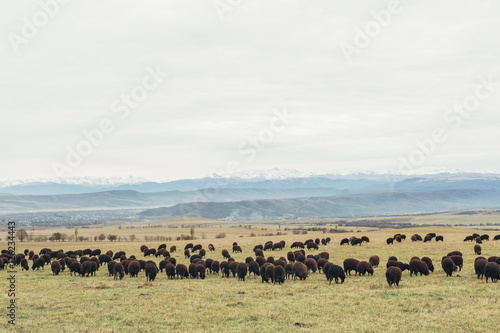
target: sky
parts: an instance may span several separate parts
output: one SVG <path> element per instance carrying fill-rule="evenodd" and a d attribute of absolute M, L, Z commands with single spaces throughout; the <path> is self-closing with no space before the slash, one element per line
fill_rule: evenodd
<path fill-rule="evenodd" d="M 440 167 L 470 171 L 500 171 L 500 42 L 500 3 L 496 1 L 345 1 L 269 0 L 235 1 L 223 0 L 163 1 L 96 0 L 80 1 L 45 0 L 41 1 L 4 1 L 0 3 L 0 180 L 93 176 L 100 177 L 141 177 L 154 180 L 167 180 L 202 177 L 211 173 L 228 174 L 244 170 L 279 168 L 318 172 L 335 172 L 349 170 L 409 170 L 417 168 Z"/>

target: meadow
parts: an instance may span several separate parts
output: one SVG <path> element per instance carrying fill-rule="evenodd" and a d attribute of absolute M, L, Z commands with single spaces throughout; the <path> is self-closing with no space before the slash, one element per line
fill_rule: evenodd
<path fill-rule="evenodd" d="M 311 232 L 297 235 L 289 231 L 281 231 L 287 235 L 262 236 L 267 233 L 277 233 L 276 229 L 267 225 L 255 225 L 251 228 L 238 226 L 235 222 L 216 225 L 204 224 L 198 221 L 194 241 L 176 241 L 176 236 L 190 233 L 188 228 L 133 229 L 139 239 L 143 233 L 161 235 L 175 239 L 167 242 L 167 248 L 175 244 L 179 250 L 171 255 L 180 263 L 190 263 L 183 255 L 183 246 L 189 242 L 202 244 L 207 251 L 207 257 L 222 261 L 221 249 L 230 251 L 235 240 L 243 249 L 242 253 L 231 254 L 236 261 L 244 261 L 247 256 L 255 257 L 252 250 L 254 246 L 269 240 L 276 242 L 284 239 L 287 247 L 281 251 L 266 251 L 265 256 L 285 257 L 293 241 L 330 237 L 331 243 L 318 249 L 330 253 L 330 261 L 341 266 L 344 259 L 351 258 L 366 260 L 372 255 L 378 255 L 382 261 L 373 276 L 348 276 L 343 284 L 328 283 L 323 273 L 311 273 L 305 281 L 287 279 L 283 285 L 261 283 L 261 277 L 247 276 L 245 281 L 208 274 L 205 280 L 198 279 L 168 280 L 165 272 L 160 273 L 154 282 L 147 282 L 143 271 L 137 279 L 126 276 L 120 282 L 110 277 L 104 264 L 94 277 L 70 276 L 68 269 L 54 277 L 50 269 L 22 271 L 19 266 L 16 275 L 16 292 L 17 314 L 15 327 L 8 325 L 6 317 L 0 324 L 0 331 L 29 332 L 147 332 L 167 331 L 202 332 L 327 332 L 348 330 L 358 332 L 497 332 L 499 326 L 498 311 L 500 307 L 500 283 L 488 283 L 475 277 L 473 266 L 474 258 L 473 243 L 462 240 L 475 229 L 443 227 L 429 227 L 405 229 L 362 230 L 345 233 Z M 142 240 L 122 242 L 17 242 L 17 253 L 27 248 L 36 252 L 47 246 L 54 250 L 100 249 L 104 252 L 123 250 L 139 259 L 144 258 L 139 249 L 142 244 L 155 249 L 161 242 L 146 242 Z M 408 262 L 412 256 L 428 256 L 434 261 L 435 271 L 428 276 L 411 276 L 405 270 L 399 287 L 389 287 L 385 278 L 385 264 L 389 256 L 397 256 L 400 261 Z M 454 250 L 460 250 L 464 256 L 464 268 L 447 278 L 440 266 L 441 257 Z M 404 242 L 387 245 L 385 239 L 397 233 L 426 235 L 430 231 L 444 236 L 444 242 L 412 242 L 409 238 Z M 482 245 L 484 257 L 500 256 L 500 241 L 484 241 Z M 360 246 L 339 245 L 342 238 L 351 236 L 368 236 L 371 241 Z M 125 235 L 131 233 L 129 229 L 117 229 L 115 225 L 106 225 L 102 229 L 109 228 Z M 7 283 L 4 283 L 3 304 L 8 304 Z M 487 233 L 493 238 L 497 231 L 476 231 L 481 234 Z M 1 281 L 6 281 L 7 273 L 4 269 L 0 274 Z M 89 229 L 79 229 L 82 233 L 97 234 Z M 208 251 L 208 243 L 215 245 L 216 251 Z M 225 233 L 227 238 L 214 238 L 219 233 Z M 7 248 L 3 236 L 0 248 Z M 49 234 L 55 231 L 48 229 L 40 231 Z M 316 249 L 305 254 L 317 254 Z M 157 263 L 162 259 L 151 257 Z"/>

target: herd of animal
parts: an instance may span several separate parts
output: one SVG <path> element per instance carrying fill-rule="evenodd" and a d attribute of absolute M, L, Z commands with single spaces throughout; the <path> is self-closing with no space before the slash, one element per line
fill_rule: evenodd
<path fill-rule="evenodd" d="M 285 240 L 275 243 L 271 241 L 254 246 L 253 250 L 255 257 L 247 257 L 244 262 L 236 262 L 226 248 L 221 251 L 222 260 L 207 258 L 207 253 L 201 244 L 187 243 L 184 248 L 184 258 L 189 260 L 189 265 L 180 264 L 171 254 L 177 251 L 176 246 L 172 246 L 167 250 L 167 244 L 161 244 L 156 249 L 141 245 L 140 250 L 144 258 L 152 256 L 163 258 L 158 265 L 155 261 L 139 259 L 132 255 L 128 257 L 124 251 L 102 253 L 100 249 L 71 250 L 65 252 L 61 249 L 56 251 L 49 248 L 43 248 L 37 254 L 27 248 L 23 253 L 13 254 L 6 250 L 1 250 L 0 261 L 0 269 L 4 269 L 7 264 L 19 266 L 24 270 L 30 270 L 28 259 L 32 261 L 32 271 L 50 265 L 54 277 L 67 269 L 71 275 L 85 277 L 94 276 L 101 266 L 106 265 L 109 276 L 121 280 L 126 275 L 137 278 L 141 271 L 144 271 L 147 281 L 154 281 L 159 272 L 165 272 L 169 279 L 197 278 L 204 279 L 207 274 L 220 274 L 228 279 L 231 275 L 241 281 L 251 274 L 261 277 L 262 282 L 282 284 L 287 279 L 297 279 L 304 280 L 312 273 L 323 273 L 329 283 L 344 283 L 346 274 L 350 276 L 352 272 L 360 276 L 373 275 L 375 267 L 379 266 L 381 260 L 376 254 L 365 260 L 348 258 L 343 261 L 343 267 L 329 262 L 329 252 L 319 252 L 319 246 L 329 244 L 332 240 L 328 237 L 321 239 L 309 239 L 304 242 L 297 241 L 292 243 L 286 257 L 282 256 L 276 259 L 272 256 L 265 257 L 264 251 L 279 251 L 285 249 Z M 412 257 L 409 263 L 398 261 L 397 257 L 390 256 L 386 265 L 386 278 L 389 286 L 399 286 L 403 271 L 408 270 L 411 276 L 420 274 L 426 276 L 435 270 L 430 257 Z M 493 256 L 488 258 L 477 257 L 473 266 L 478 279 L 486 278 L 496 283 L 500 277 L 500 257 Z M 441 267 L 448 277 L 454 272 L 463 268 L 463 260 L 461 251 L 453 251 L 441 258 Z M 475 241 L 474 251 L 476 255 L 481 255 L 481 242 L 490 239 L 488 235 L 474 234 L 466 237 L 463 241 Z M 439 236 L 434 233 L 429 233 L 425 237 L 415 234 L 410 237 L 412 241 L 443 241 L 443 236 Z M 371 241 L 367 236 L 341 239 L 340 245 L 349 244 L 353 246 Z M 387 239 L 387 244 L 404 241 L 406 236 L 399 233 Z M 242 253 L 242 249 L 235 241 L 232 246 L 232 253 Z M 213 244 L 208 244 L 208 253 L 215 253 L 216 249 Z M 306 254 L 304 249 L 318 250 L 318 254 Z M 500 235 L 496 235 L 492 240 L 500 240 Z"/>

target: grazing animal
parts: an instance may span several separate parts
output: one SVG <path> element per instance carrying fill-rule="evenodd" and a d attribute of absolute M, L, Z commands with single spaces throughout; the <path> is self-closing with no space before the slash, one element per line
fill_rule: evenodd
<path fill-rule="evenodd" d="M 392 245 L 394 240 L 393 238 L 388 238 L 387 237 L 386 242 L 388 245 Z"/>
<path fill-rule="evenodd" d="M 329 264 L 327 269 L 326 266 L 324 270 L 327 280 L 328 280 L 330 285 L 331 285 L 332 280 L 335 279 L 335 282 L 337 285 L 340 278 L 341 283 L 344 283 L 345 277 L 345 273 L 341 266 L 336 265 L 332 264 L 330 266 Z"/>
<path fill-rule="evenodd" d="M 486 279 L 486 283 L 488 282 L 488 278 L 491 278 L 492 283 L 496 283 L 500 277 L 500 265 L 495 262 L 489 262 L 485 265 L 484 270 L 484 276 Z"/>
<path fill-rule="evenodd" d="M 191 254 L 190 256 L 190 252 L 189 249 L 185 249 L 184 252 L 185 259 L 186 258 L 190 258 Z"/>
<path fill-rule="evenodd" d="M 500 240 L 500 234 L 495 236 L 494 236 L 493 240 Z"/>
<path fill-rule="evenodd" d="M 213 244 L 209 244 L 208 247 L 209 251 L 215 251 L 215 248 Z"/>
<path fill-rule="evenodd" d="M 114 280 L 118 280 L 116 279 L 122 280 L 125 274 L 124 273 L 124 268 L 121 262 L 115 262 L 117 263 L 113 265 L 113 272 Z"/>
<path fill-rule="evenodd" d="M 237 272 L 238 280 L 245 281 L 245 276 L 247 275 L 248 269 L 246 264 L 244 263 L 239 263 L 237 266 Z"/>
<path fill-rule="evenodd" d="M 254 252 L 256 257 L 263 257 L 264 255 L 263 251 L 260 249 L 256 249 Z"/>
<path fill-rule="evenodd" d="M 165 271 L 168 278 L 169 279 L 174 279 L 176 274 L 176 269 L 174 265 L 172 263 L 168 262 L 167 263 L 165 267 Z"/>
<path fill-rule="evenodd" d="M 202 245 L 200 244 L 198 244 L 194 246 L 193 247 L 191 251 L 192 252 L 198 251 L 202 249 Z"/>
<path fill-rule="evenodd" d="M 255 261 L 251 261 L 248 266 L 249 274 L 252 273 L 255 275 L 253 276 L 259 276 L 260 274 L 260 265 Z"/>
<path fill-rule="evenodd" d="M 61 270 L 61 265 L 59 261 L 53 261 L 51 264 L 51 268 L 53 275 L 58 275 Z"/>
<path fill-rule="evenodd" d="M 101 254 L 101 250 L 99 249 L 95 249 L 97 250 L 93 250 L 90 255 L 91 256 L 99 256 Z"/>
<path fill-rule="evenodd" d="M 22 270 L 26 270 L 29 271 L 29 269 L 28 260 L 25 258 L 23 258 L 20 263 L 20 264 L 22 268 Z"/>
<path fill-rule="evenodd" d="M 360 244 L 358 245 L 361 245 L 363 241 L 361 240 L 363 239 L 355 238 L 351 240 L 351 244 L 352 246 Z"/>
<path fill-rule="evenodd" d="M 459 269 L 461 272 L 461 269 L 463 265 L 463 260 L 462 256 L 458 255 L 453 255 L 449 257 Z"/>
<path fill-rule="evenodd" d="M 89 259 L 89 261 L 84 261 L 81 265 L 81 269 L 80 273 L 82 277 L 84 276 L 89 277 L 92 273 L 92 263 Z"/>
<path fill-rule="evenodd" d="M 345 238 L 341 240 L 340 245 L 347 244 L 349 244 L 349 239 L 347 238 Z"/>
<path fill-rule="evenodd" d="M 144 252 L 144 257 L 152 255 L 155 255 L 156 253 L 156 249 L 148 249 L 148 250 Z"/>
<path fill-rule="evenodd" d="M 242 250 L 241 247 L 237 245 L 234 245 L 233 248 L 233 253 L 237 253 L 240 252 L 241 254 Z"/>
<path fill-rule="evenodd" d="M 432 261 L 429 257 L 423 257 L 421 260 L 425 263 L 426 263 L 427 266 L 430 272 L 434 272 L 434 267 Z"/>
<path fill-rule="evenodd" d="M 369 258 L 369 262 L 373 267 L 377 267 L 379 265 L 380 261 L 380 260 L 379 256 L 375 255 L 374 255 Z"/>
<path fill-rule="evenodd" d="M 267 283 L 269 282 L 269 278 L 266 273 L 267 267 L 271 266 L 273 264 L 267 263 L 266 263 L 260 267 L 260 274 L 262 281 L 262 283 L 266 282 Z"/>
<path fill-rule="evenodd" d="M 192 243 L 188 243 L 185 247 L 185 251 L 187 249 L 192 249 L 194 245 Z"/>
<path fill-rule="evenodd" d="M 99 259 L 101 267 L 103 263 L 106 263 L 107 264 L 112 261 L 111 257 L 105 254 L 102 254 L 98 257 Z"/>
<path fill-rule="evenodd" d="M 233 261 L 231 262 L 229 262 L 228 267 L 234 278 L 235 277 L 236 277 L 238 265 L 239 265 L 239 262 Z"/>
<path fill-rule="evenodd" d="M 422 261 L 417 259 L 412 259 L 414 260 L 411 260 L 409 265 L 410 267 L 410 276 L 412 276 L 412 274 L 418 275 L 419 272 L 420 274 L 421 275 L 425 275 L 425 276 L 429 275 L 429 269 L 426 263 Z"/>
<path fill-rule="evenodd" d="M 433 237 L 432 236 L 428 234 L 428 235 L 425 236 L 423 241 L 424 243 L 427 242 L 431 241 Z"/>
<path fill-rule="evenodd" d="M 176 246 L 172 246 L 171 245 L 170 250 L 169 252 L 173 253 L 176 252 Z"/>
<path fill-rule="evenodd" d="M 295 258 L 297 262 L 299 262 L 304 263 L 306 259 L 306 257 L 304 255 L 300 254 L 298 256 L 297 254 Z"/>
<path fill-rule="evenodd" d="M 488 234 L 484 234 L 480 236 L 481 241 L 482 240 L 484 240 L 488 241 L 489 239 L 489 235 Z"/>
<path fill-rule="evenodd" d="M 43 270 L 45 265 L 45 260 L 43 258 L 39 258 L 33 261 L 32 270 L 36 270 L 35 269 L 39 270 L 40 266 Z"/>
<path fill-rule="evenodd" d="M 453 256 L 454 255 L 462 256 L 462 253 L 459 251 L 453 251 L 451 252 L 450 252 L 446 255 L 449 257 Z"/>
<path fill-rule="evenodd" d="M 329 253 L 327 252 L 322 252 L 317 255 L 321 258 L 327 259 L 328 261 L 329 257 Z"/>
<path fill-rule="evenodd" d="M 293 262 L 295 262 L 295 256 L 293 252 L 289 251 L 287 254 L 287 257 L 288 261 Z"/>
<path fill-rule="evenodd" d="M 301 262 L 295 262 L 293 265 L 293 270 L 294 278 L 295 280 L 298 276 L 300 280 L 304 280 L 308 277 L 307 266 Z"/>
<path fill-rule="evenodd" d="M 138 277 L 138 273 L 139 273 L 141 269 L 141 264 L 136 260 L 134 260 L 129 263 L 128 268 L 129 275 L 132 277 Z"/>
<path fill-rule="evenodd" d="M 444 257 L 441 263 L 442 268 L 445 272 L 447 277 L 449 276 L 451 277 L 453 272 L 456 268 L 456 267 L 452 259 L 449 258 L 451 257 Z"/>
<path fill-rule="evenodd" d="M 444 239 L 442 235 L 437 236 L 435 238 L 436 242 L 440 241 L 444 241 Z"/>
<path fill-rule="evenodd" d="M 394 284 L 396 284 L 396 286 L 399 286 L 399 282 L 401 281 L 402 273 L 401 269 L 399 267 L 395 266 L 391 266 L 387 268 L 386 274 L 386 278 L 390 288 Z"/>
<path fill-rule="evenodd" d="M 324 258 L 321 258 L 317 260 L 317 264 L 318 270 L 320 273 L 326 263 L 328 262 L 328 260 Z"/>
<path fill-rule="evenodd" d="M 282 266 L 278 265 L 274 267 L 273 277 L 274 281 L 274 284 L 277 283 L 280 285 L 282 283 L 284 283 L 286 275 L 285 268 Z"/>
<path fill-rule="evenodd" d="M 111 261 L 107 264 L 108 268 L 108 275 L 111 276 L 112 276 L 114 271 L 113 270 L 114 265 L 118 262 L 115 261 Z"/>
<path fill-rule="evenodd" d="M 200 257 L 203 258 L 206 256 L 206 250 L 204 249 L 200 249 L 199 252 Z"/>
<path fill-rule="evenodd" d="M 313 242 L 309 242 L 307 245 L 307 248 L 308 250 L 313 249 L 318 250 L 319 248 L 317 244 Z"/>
<path fill-rule="evenodd" d="M 260 266 L 264 265 L 267 261 L 266 260 L 263 256 L 257 256 L 255 260 L 259 265 Z"/>
<path fill-rule="evenodd" d="M 308 272 L 311 271 L 314 273 L 315 273 L 317 269 L 318 269 L 316 260 L 315 260 L 312 258 L 308 258 L 307 260 L 306 258 L 305 264 L 307 268 Z"/>
<path fill-rule="evenodd" d="M 73 261 L 69 266 L 70 271 L 70 275 L 73 275 L 73 272 L 76 276 L 76 274 L 80 274 L 81 268 L 81 264 L 77 261 Z"/>
<path fill-rule="evenodd" d="M 389 260 L 387 263 L 386 267 L 388 268 L 391 267 L 397 267 L 401 269 L 401 271 L 408 270 L 410 269 L 409 264 L 404 263 L 397 261 Z"/>
<path fill-rule="evenodd" d="M 227 259 L 228 258 L 230 258 L 230 256 L 229 252 L 225 249 L 223 249 L 221 253 L 223 257 Z"/>
<path fill-rule="evenodd" d="M 183 264 L 178 264 L 176 267 L 176 272 L 177 278 L 178 278 L 182 279 L 186 277 L 186 278 L 189 277 L 189 274 L 187 266 Z"/>
<path fill-rule="evenodd" d="M 361 239 L 363 242 L 370 242 L 369 238 L 366 236 L 362 236 Z"/>
<path fill-rule="evenodd" d="M 481 246 L 476 244 L 474 247 L 474 250 L 475 254 L 480 255 L 481 255 Z"/>
<path fill-rule="evenodd" d="M 466 236 L 464 240 L 464 242 L 468 241 L 472 241 L 475 239 L 471 236 Z"/>
<path fill-rule="evenodd" d="M 359 262 L 359 260 L 351 258 L 347 258 L 349 259 L 345 259 L 343 263 L 344 270 L 347 274 L 351 275 L 350 271 L 355 271 L 356 273 L 356 268 Z"/>
<path fill-rule="evenodd" d="M 201 280 L 205 279 L 206 275 L 206 267 L 201 263 L 197 263 L 195 268 L 196 268 L 197 275 Z"/>
<path fill-rule="evenodd" d="M 478 279 L 482 279 L 482 278 L 484 275 L 484 271 L 485 267 L 488 262 L 486 259 L 478 259 L 480 260 L 476 260 L 474 264 L 475 273 L 476 273 Z"/>
<path fill-rule="evenodd" d="M 372 266 L 369 262 L 365 261 L 361 261 L 357 264 L 356 268 L 356 272 L 360 275 L 364 276 L 367 273 L 371 275 L 373 275 L 374 271 Z"/>
<path fill-rule="evenodd" d="M 151 281 L 151 282 L 155 280 L 158 270 L 158 269 L 155 263 L 151 261 L 149 261 L 146 265 L 145 272 L 145 276 L 146 274 L 147 281 Z"/>
<path fill-rule="evenodd" d="M 480 237 L 476 237 L 475 240 L 477 244 L 482 244 L 482 241 Z"/>

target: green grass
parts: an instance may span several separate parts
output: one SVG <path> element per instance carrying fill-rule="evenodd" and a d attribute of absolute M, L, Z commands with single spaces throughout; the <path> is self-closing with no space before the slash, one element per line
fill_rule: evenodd
<path fill-rule="evenodd" d="M 206 247 L 212 242 L 218 250 L 207 253 L 207 257 L 222 260 L 220 252 L 224 248 L 230 250 L 233 241 L 237 241 L 245 252 L 233 255 L 238 262 L 253 254 L 253 246 L 268 240 L 278 241 L 284 239 L 287 243 L 286 250 L 265 253 L 274 257 L 285 256 L 293 240 L 330 236 L 333 242 L 326 246 L 320 246 L 320 251 L 328 251 L 332 262 L 342 265 L 344 258 L 366 259 L 375 254 L 380 256 L 381 264 L 372 276 L 348 276 L 344 284 L 328 284 L 323 274 L 313 272 L 306 281 L 286 281 L 284 285 L 262 284 L 260 277 L 249 277 L 243 282 L 209 274 L 206 280 L 168 280 L 164 272 L 152 283 L 147 283 L 143 272 L 136 278 L 125 277 L 121 282 L 107 276 L 107 268 L 102 266 L 95 277 L 72 277 L 67 270 L 54 278 L 49 269 L 17 273 L 17 318 L 15 328 L 7 326 L 5 316 L 0 325 L 0 331 L 31 332 L 156 332 L 160 331 L 207 332 L 324 332 L 339 331 L 374 332 L 496 332 L 498 328 L 498 310 L 500 306 L 500 283 L 495 284 L 476 279 L 473 268 L 474 255 L 473 244 L 461 242 L 471 230 L 448 228 L 423 228 L 356 233 L 369 236 L 372 242 L 356 247 L 339 245 L 340 239 L 352 235 L 314 233 L 267 237 L 236 237 L 238 229 L 224 239 L 207 238 L 194 241 Z M 406 262 L 414 255 L 431 257 L 437 270 L 429 276 L 410 277 L 406 270 L 399 288 L 389 288 L 385 280 L 385 262 L 391 254 Z M 18 243 L 18 250 L 31 249 L 38 251 L 43 247 L 66 250 L 87 248 L 116 251 L 122 249 L 141 258 L 139 248 L 144 242 L 113 243 L 105 242 L 83 243 Z M 400 232 L 410 235 L 417 232 L 423 235 L 432 231 L 445 236 L 445 242 L 418 243 L 406 242 L 389 246 L 384 243 L 386 238 Z M 464 269 L 448 278 L 440 267 L 440 258 L 451 250 L 461 250 L 464 255 Z M 500 255 L 500 241 L 482 243 L 483 256 Z M 179 263 L 186 263 L 181 250 L 174 254 Z M 166 243 L 182 248 L 187 241 Z M 3 281 L 8 273 L 0 270 L 0 277 Z M 6 289 L 1 304 L 7 305 Z M 157 247 L 160 243 L 147 243 L 151 247 Z"/>

